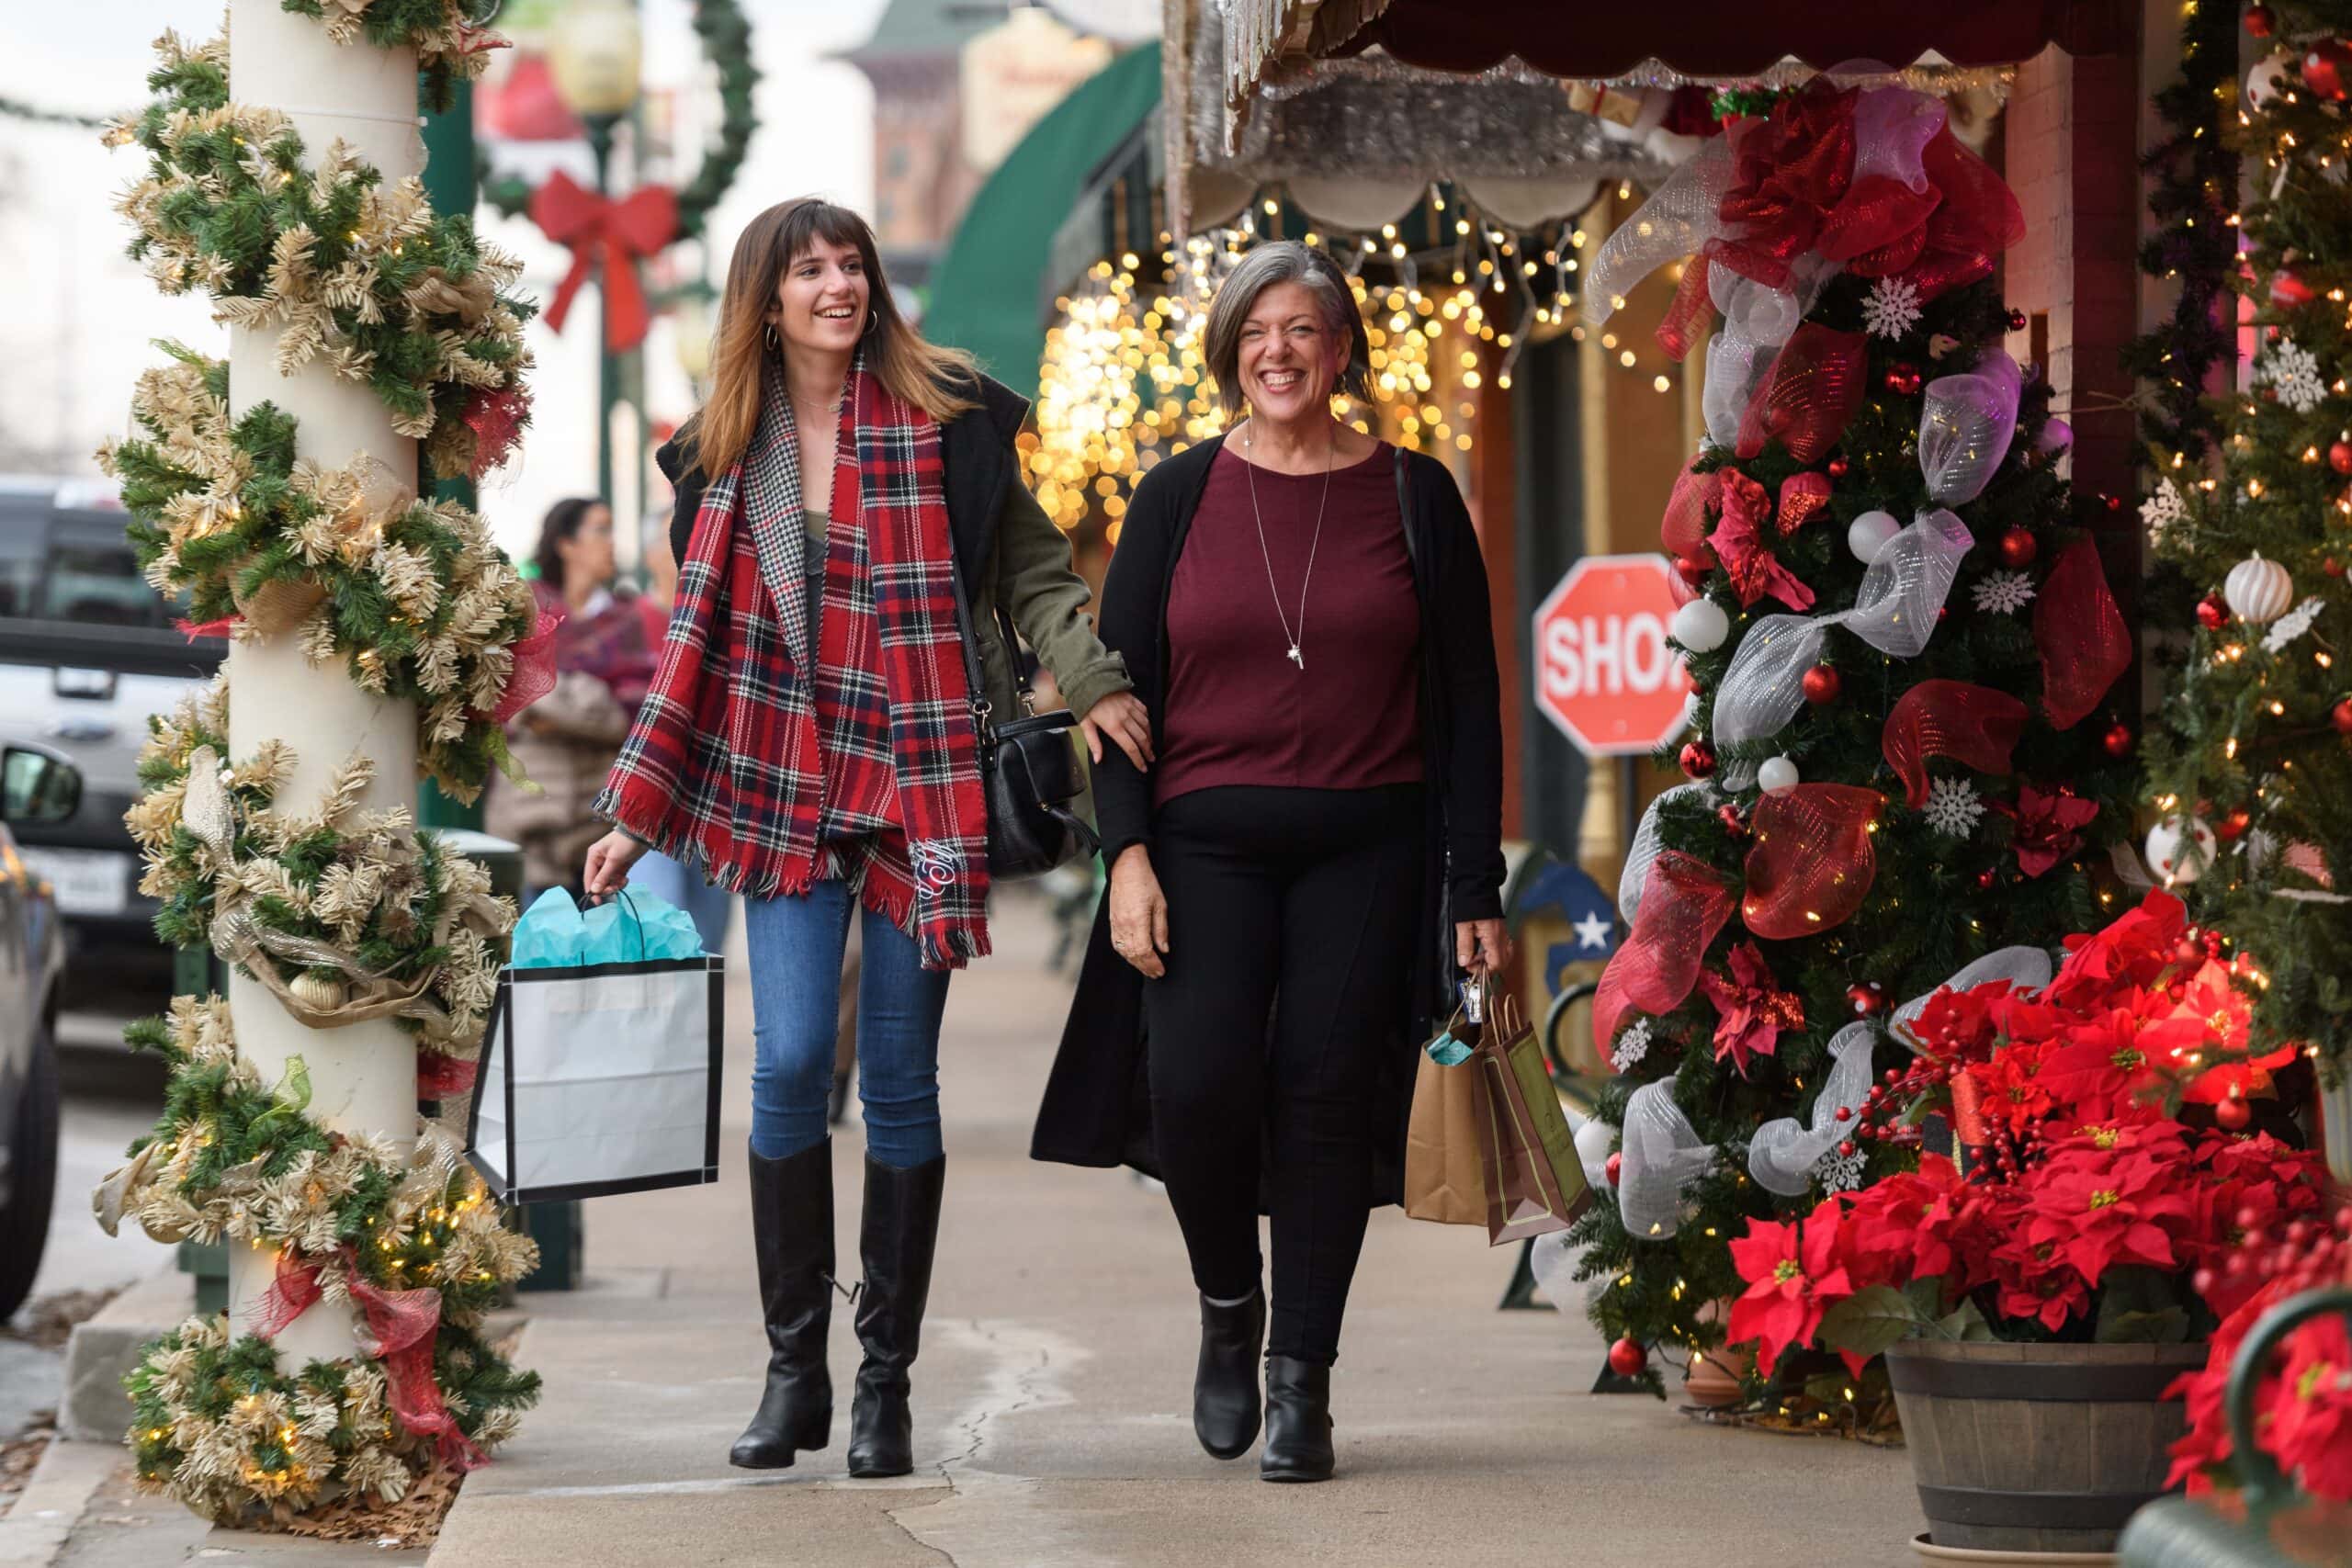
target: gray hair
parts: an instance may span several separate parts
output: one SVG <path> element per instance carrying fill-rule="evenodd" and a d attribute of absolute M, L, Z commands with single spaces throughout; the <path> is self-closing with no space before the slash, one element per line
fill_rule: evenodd
<path fill-rule="evenodd" d="M 1210 306 L 1204 338 L 1205 367 L 1216 382 L 1217 400 L 1228 419 L 1238 417 L 1246 400 L 1239 391 L 1239 357 L 1241 331 L 1259 297 L 1269 288 L 1291 282 L 1304 287 L 1317 301 L 1330 329 L 1347 338 L 1350 351 L 1333 390 L 1364 402 L 1373 397 L 1367 333 L 1348 279 L 1328 254 L 1293 240 L 1261 243 L 1249 251 L 1219 286 Z"/>

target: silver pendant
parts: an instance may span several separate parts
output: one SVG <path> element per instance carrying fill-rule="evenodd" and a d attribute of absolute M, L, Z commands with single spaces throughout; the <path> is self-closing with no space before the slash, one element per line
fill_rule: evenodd
<path fill-rule="evenodd" d="M 1301 649 L 1295 644 L 1289 648 L 1287 654 L 1288 659 L 1303 672 L 1304 666 Z"/>

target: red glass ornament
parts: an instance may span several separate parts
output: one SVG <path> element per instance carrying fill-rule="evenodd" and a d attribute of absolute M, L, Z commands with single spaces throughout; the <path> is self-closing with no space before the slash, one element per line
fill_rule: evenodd
<path fill-rule="evenodd" d="M 1916 395 L 1919 392 L 1923 384 L 1922 373 L 1917 366 L 1908 361 L 1897 361 L 1888 367 L 1883 378 L 1883 384 L 1889 391 L 1906 397 Z"/>
<path fill-rule="evenodd" d="M 2196 613 L 2199 625 L 2209 630 L 2219 630 L 2229 622 L 2229 612 L 2224 601 L 2215 594 L 2209 594 L 2199 602 Z"/>
<path fill-rule="evenodd" d="M 1826 472 L 1833 479 L 1845 478 L 1850 469 L 1849 460 L 1842 455 L 1831 456 L 1826 465 Z"/>
<path fill-rule="evenodd" d="M 2292 309 L 2310 303 L 2315 296 L 2312 288 L 2293 269 L 2283 267 L 2272 275 L 2268 287 L 2269 301 L 2275 308 Z"/>
<path fill-rule="evenodd" d="M 1824 664 L 1817 664 L 1807 670 L 1802 678 L 1802 691 L 1806 701 L 1816 705 L 1823 705 L 1836 701 L 1842 691 L 1842 679 L 1835 669 Z"/>
<path fill-rule="evenodd" d="M 2215 1121 L 2224 1129 L 2234 1132 L 2244 1129 L 2251 1121 L 2250 1107 L 2241 1099 L 2232 1097 L 2222 1100 L 2214 1107 Z"/>
<path fill-rule="evenodd" d="M 2109 728 L 2102 738 L 2103 748 L 2109 756 L 2119 759 L 2126 758 L 2132 751 L 2135 737 L 2129 726 L 2120 722 Z"/>
<path fill-rule="evenodd" d="M 2111 512 L 2117 512 L 2121 510 L 2123 503 L 2123 499 L 2120 495 L 2109 494 L 2103 497 L 2106 509 Z"/>
<path fill-rule="evenodd" d="M 2247 8 L 2243 19 L 2245 28 L 2250 36 L 2258 39 L 2267 39 L 2272 36 L 2276 27 L 2276 15 L 2267 4 L 2256 4 Z"/>
<path fill-rule="evenodd" d="M 2212 826 L 2217 837 L 2224 841 L 2233 841 L 2243 836 L 2250 826 L 2250 813 L 2244 807 L 2233 809 Z"/>
<path fill-rule="evenodd" d="M 1983 890 L 1990 890 L 1996 886 L 1997 875 L 1996 869 L 1987 867 L 1976 873 L 1976 886 Z"/>
<path fill-rule="evenodd" d="M 1608 1157 L 1605 1166 L 1606 1179 L 1612 1188 L 1620 1184 L 1622 1169 L 1622 1154 L 1613 1152 Z"/>
<path fill-rule="evenodd" d="M 2321 569 L 2324 574 L 2332 578 L 2343 578 L 2346 574 L 2346 568 L 2343 562 L 2331 556 L 2324 558 Z"/>
<path fill-rule="evenodd" d="M 1716 755 L 1711 746 L 1702 740 L 1693 740 L 1685 744 L 1680 750 L 1678 759 L 1687 776 L 1695 781 L 1709 778 L 1718 766 Z"/>
<path fill-rule="evenodd" d="M 2301 67 L 2302 83 L 2319 98 L 2329 101 L 2342 101 L 2346 96 L 2345 84 L 2347 73 L 2352 73 L 2352 48 L 2340 39 L 2329 39 L 2314 44 L 2302 59 Z"/>
<path fill-rule="evenodd" d="M 1718 818 L 1728 836 L 1736 840 L 1745 838 L 1747 832 L 1747 827 L 1735 806 L 1726 804 L 1718 807 Z"/>
<path fill-rule="evenodd" d="M 1999 556 L 2004 565 L 2013 570 L 2019 570 L 2030 564 L 2038 556 L 2038 542 L 2030 530 L 2021 525 L 2013 525 L 2002 533 L 1998 547 Z"/>
<path fill-rule="evenodd" d="M 2006 320 L 2008 330 L 2013 333 L 2025 331 L 2029 323 L 2027 313 L 2021 309 L 2013 307 L 2008 310 Z"/>
<path fill-rule="evenodd" d="M 1695 590 L 1703 586 L 1712 570 L 1712 563 L 1695 557 L 1680 557 L 1675 560 L 1676 570 L 1687 585 Z"/>
<path fill-rule="evenodd" d="M 1881 987 L 1874 983 L 1860 983 L 1849 987 L 1846 995 L 1856 1017 L 1867 1018 L 1878 1015 L 1885 1007 L 1884 996 Z"/>
<path fill-rule="evenodd" d="M 1646 1369 L 1648 1357 L 1645 1348 L 1638 1341 L 1629 1336 L 1622 1337 L 1611 1345 L 1608 1352 L 1608 1363 L 1611 1371 L 1623 1378 L 1637 1377 Z"/>
<path fill-rule="evenodd" d="M 2352 475 L 2352 440 L 2340 438 L 2330 444 L 2327 456 L 2331 468 L 2339 474 Z"/>
<path fill-rule="evenodd" d="M 2352 698 L 2337 702 L 2330 712 L 2333 726 L 2342 734 L 2352 735 Z"/>

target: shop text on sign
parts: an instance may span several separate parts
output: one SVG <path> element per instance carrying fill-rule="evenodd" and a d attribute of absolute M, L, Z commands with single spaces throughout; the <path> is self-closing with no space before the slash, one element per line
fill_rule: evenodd
<path fill-rule="evenodd" d="M 1690 682 L 1681 660 L 1668 642 L 1668 625 L 1677 606 L 1668 558 L 1659 554 L 1590 557 L 1575 564 L 1535 612 L 1534 628 L 1536 704 L 1589 756 L 1645 754 L 1682 729 Z"/>

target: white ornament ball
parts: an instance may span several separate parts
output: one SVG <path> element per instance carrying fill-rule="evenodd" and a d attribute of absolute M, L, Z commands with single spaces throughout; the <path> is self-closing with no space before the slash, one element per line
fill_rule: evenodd
<path fill-rule="evenodd" d="M 2211 827 L 2201 819 L 2173 817 L 2163 819 L 2149 832 L 2144 845 L 2145 858 L 2154 875 L 2168 883 L 2184 884 L 2195 882 L 2213 858 L 2218 845 Z M 2189 853 L 2193 843 L 2194 856 Z"/>
<path fill-rule="evenodd" d="M 1705 653 L 1720 648 L 1728 637 L 1730 626 L 1726 612 L 1709 599 L 1700 598 L 1684 604 L 1675 612 L 1669 624 L 1669 630 L 1675 641 L 1695 652 Z"/>
<path fill-rule="evenodd" d="M 1800 781 L 1799 771 L 1793 761 L 1784 756 L 1776 756 L 1762 762 L 1758 768 L 1758 782 L 1760 789 L 1766 794 L 1778 794 L 1794 787 Z"/>
<path fill-rule="evenodd" d="M 2246 82 L 2246 96 L 2250 105 L 2257 108 L 2267 107 L 2290 85 L 2284 78 L 2297 61 L 2293 53 L 2282 51 L 2272 54 L 2256 63 L 2250 71 Z"/>
<path fill-rule="evenodd" d="M 1902 525 L 1893 514 L 1882 510 L 1873 510 L 1859 515 L 1849 527 L 1848 539 L 1849 548 L 1856 558 L 1866 565 L 1873 562 L 1885 546 L 1901 531 Z"/>
<path fill-rule="evenodd" d="M 2224 581 L 2223 596 L 2232 612 L 2250 625 L 2265 625 L 2284 614 L 2293 603 L 2293 586 L 2290 573 L 2278 563 L 2263 558 L 2258 551 L 2232 569 Z"/>

